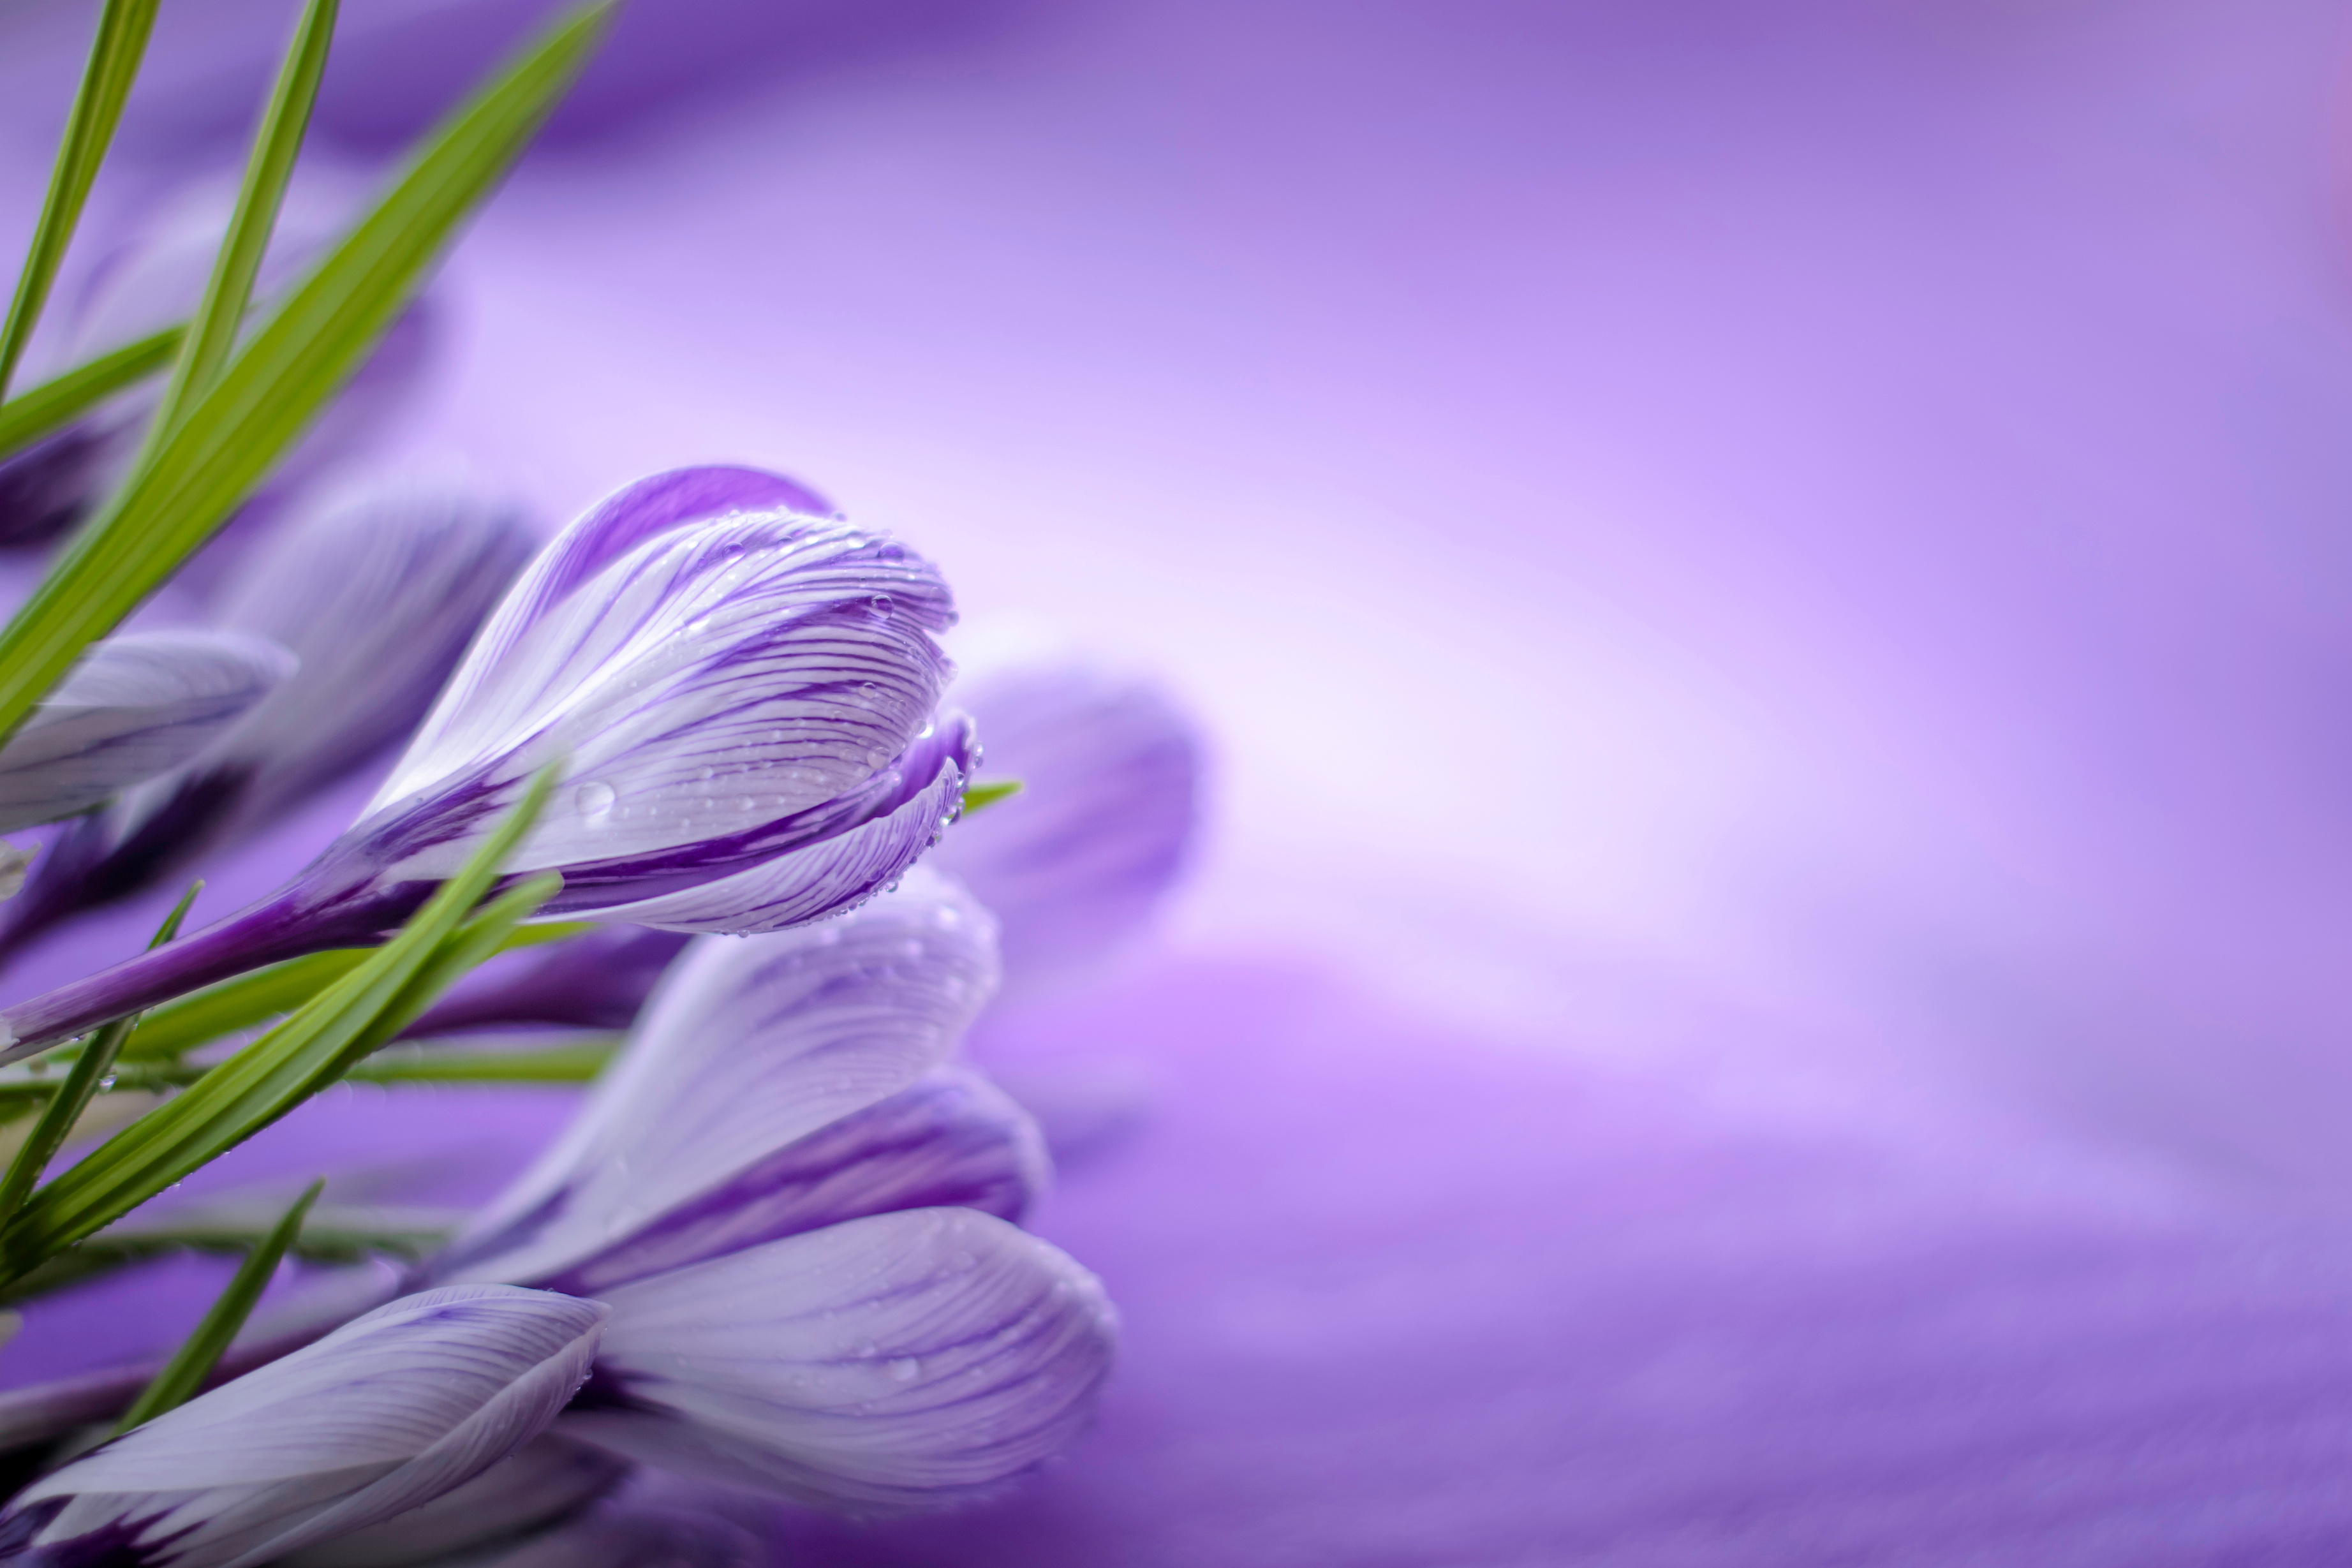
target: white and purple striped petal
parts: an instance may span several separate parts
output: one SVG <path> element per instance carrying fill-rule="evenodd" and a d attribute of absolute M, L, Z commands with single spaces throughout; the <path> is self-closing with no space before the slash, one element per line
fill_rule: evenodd
<path fill-rule="evenodd" d="M 1115 1317 L 1096 1279 L 1064 1254 L 1003 1222 L 966 1208 L 902 1211 L 848 1222 L 613 1289 L 604 1298 L 614 1311 L 592 1380 L 559 1428 L 628 1457 L 688 1475 L 856 1511 L 935 1507 L 978 1494 L 1045 1459 L 1082 1429 L 1114 1355 Z"/>
<path fill-rule="evenodd" d="M 782 1151 L 915 1084 L 946 1059 L 992 989 L 996 974 L 992 921 L 961 889 L 946 879 L 919 872 L 898 891 L 820 927 L 739 940 L 702 939 L 670 967 L 620 1058 L 608 1069 L 570 1131 L 433 1267 L 436 1279 L 547 1279 L 670 1219 L 689 1231 L 700 1226 L 697 1205 L 729 1194 L 728 1207 L 747 1200 L 738 1185 L 764 1171 L 786 1188 L 808 1179 L 808 1173 L 772 1163 Z"/>
<path fill-rule="evenodd" d="M 245 1568 L 422 1506 L 486 1470 L 543 1430 L 586 1375 L 607 1311 L 601 1304 L 504 1287 L 467 1286 L 422 1292 L 378 1309 L 305 1348 L 206 1394 L 31 1483 L 0 1516 L 0 1561 L 66 1568 Z"/>
<path fill-rule="evenodd" d="M 966 1068 L 943 1067 L 906 1089 L 839 1119 L 745 1166 L 739 1173 L 552 1274 L 528 1282 L 573 1295 L 599 1296 L 613 1287 L 751 1247 L 877 1214 L 958 1205 L 1018 1223 L 1047 1185 L 1049 1164 L 1043 1138 L 1031 1114 L 987 1079 Z"/>
<path fill-rule="evenodd" d="M 1009 984 L 1083 965 L 1141 927 L 1180 871 L 1196 831 L 1202 749 L 1196 726 L 1157 683 L 1079 657 L 1035 658 L 970 676 L 953 688 L 952 699 L 976 720 L 987 746 L 989 773 L 1022 780 L 1024 791 L 959 825 L 937 849 L 938 863 L 965 881 L 999 919 Z"/>
<path fill-rule="evenodd" d="M 123 789 L 181 765 L 214 742 L 292 672 L 296 660 L 283 649 L 262 639 L 231 633 L 162 631 L 126 634 L 95 644 L 0 750 L 0 832 L 87 811 Z"/>
<path fill-rule="evenodd" d="M 596 868 L 598 884 L 709 868 L 702 881 L 839 832 L 877 813 L 872 806 L 834 820 L 929 726 L 948 668 L 929 636 L 953 617 L 944 585 L 928 565 L 845 523 L 773 510 L 732 512 L 655 534 L 595 571 L 519 626 L 503 608 L 354 831 L 357 835 L 515 784 L 548 761 L 564 758 L 567 791 L 519 853 L 517 868 Z M 386 869 L 392 877 L 438 876 L 463 859 L 468 837 L 462 832 L 418 842 Z M 548 591 L 535 572 L 513 601 Z"/>

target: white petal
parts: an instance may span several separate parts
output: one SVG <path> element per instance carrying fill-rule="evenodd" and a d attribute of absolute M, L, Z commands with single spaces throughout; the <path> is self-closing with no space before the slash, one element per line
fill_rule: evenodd
<path fill-rule="evenodd" d="M 89 809 L 121 789 L 187 763 L 294 670 L 294 658 L 270 642 L 233 633 L 171 631 L 125 634 L 95 645 L 0 751 L 0 832 Z"/>
<path fill-rule="evenodd" d="M 1001 1221 L 966 1209 L 904 1211 L 861 1219 L 615 1289 L 597 1380 L 617 1391 L 617 1402 L 573 1410 L 561 1429 L 654 1465 L 822 1503 L 867 1509 L 940 1505 L 995 1484 L 1046 1458 L 1084 1426 L 1113 1352 L 1115 1320 L 1097 1281 L 1063 1253 Z"/>
<path fill-rule="evenodd" d="M 570 1133 L 454 1247 L 443 1278 L 522 1279 L 540 1278 L 640 1227 L 816 1130 L 908 1087 L 946 1058 L 994 987 L 993 922 L 957 884 L 921 873 L 849 916 L 798 931 L 740 939 L 702 938 L 672 965 L 646 1007 L 629 1047 L 603 1078 Z"/>

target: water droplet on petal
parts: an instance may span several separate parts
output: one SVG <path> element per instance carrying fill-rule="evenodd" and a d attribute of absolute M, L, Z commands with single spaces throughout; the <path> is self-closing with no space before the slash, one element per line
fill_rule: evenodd
<path fill-rule="evenodd" d="M 609 816 L 617 800 L 616 791 L 609 784 L 597 780 L 580 784 L 573 792 L 574 805 L 580 816 L 592 822 L 600 822 Z"/>
<path fill-rule="evenodd" d="M 887 1372 L 894 1381 L 904 1383 L 912 1381 L 920 1373 L 920 1363 L 919 1358 L 909 1357 L 895 1358 L 887 1363 Z"/>

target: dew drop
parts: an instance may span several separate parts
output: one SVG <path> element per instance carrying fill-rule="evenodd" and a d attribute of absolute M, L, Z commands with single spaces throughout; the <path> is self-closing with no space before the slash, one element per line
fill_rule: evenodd
<path fill-rule="evenodd" d="M 867 607 L 876 616 L 887 616 L 894 609 L 894 601 L 889 595 L 874 595 L 867 600 Z"/>
<path fill-rule="evenodd" d="M 911 1382 L 921 1371 L 919 1360 L 911 1356 L 890 1360 L 886 1370 L 893 1380 L 901 1383 Z"/>
<path fill-rule="evenodd" d="M 610 784 L 598 781 L 588 781 L 578 785 L 573 792 L 574 805 L 580 816 L 591 821 L 602 821 L 610 816 L 617 799 L 617 794 Z"/>

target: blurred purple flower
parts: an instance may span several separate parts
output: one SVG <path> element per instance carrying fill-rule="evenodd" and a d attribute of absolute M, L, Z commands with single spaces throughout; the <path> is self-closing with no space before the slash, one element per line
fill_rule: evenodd
<path fill-rule="evenodd" d="M 1023 782 L 1023 792 L 958 825 L 935 851 L 934 863 L 962 880 L 998 920 L 1007 980 L 1024 984 L 1081 967 L 1132 936 L 1149 919 L 1181 868 L 1196 829 L 1202 748 L 1197 727 L 1157 684 L 1081 657 L 1028 658 L 966 677 L 952 689 L 950 700 L 974 719 L 986 749 L 986 772 Z"/>
<path fill-rule="evenodd" d="M 70 302 L 53 371 L 60 371 L 184 320 L 198 305 L 235 202 L 236 177 L 226 174 L 187 181 L 152 206 L 90 268 Z M 122 477 L 161 390 L 152 382 L 118 395 L 70 426 L 0 462 L 0 547 L 37 545 L 53 539 L 76 521 Z M 244 515 L 266 511 L 339 459 L 372 440 L 414 394 L 432 358 L 433 311 L 429 291 L 402 313 L 373 354 L 245 507 Z M 312 158 L 290 189 L 255 290 L 258 301 L 291 279 L 336 237 L 367 186 L 361 176 L 329 161 Z M 235 545 L 233 540 L 196 568 L 195 578 L 208 577 Z"/>
<path fill-rule="evenodd" d="M 66 833 L 40 861 L 27 890 L 1 914 L 0 952 L 9 952 L 67 918 L 145 889 L 219 846 L 275 824 L 306 798 L 407 736 L 424 716 L 484 618 L 530 554 L 530 537 L 517 508 L 486 500 L 456 479 L 409 473 L 349 490 L 282 524 L 228 572 L 213 615 L 221 628 L 270 639 L 299 659 L 297 669 L 192 762 L 136 789 Z"/>
<path fill-rule="evenodd" d="M 544 911 L 689 930 L 782 930 L 854 905 L 904 873 L 953 817 L 971 760 L 970 724 L 932 715 L 948 668 L 929 635 L 953 619 L 946 586 L 930 567 L 892 542 L 801 510 L 807 492 L 777 477 L 739 468 L 698 468 L 644 480 L 604 502 L 552 542 L 504 599 L 362 818 L 278 895 L 196 934 L 8 1012 L 17 1054 L 226 973 L 318 948 L 380 940 L 458 865 L 540 766 L 563 761 L 558 797 L 509 865 L 513 873 L 560 870 L 566 885 Z"/>
<path fill-rule="evenodd" d="M 89 810 L 121 791 L 183 764 L 207 747 L 289 678 L 298 662 L 282 647 L 260 638 L 230 632 L 163 631 L 124 634 L 95 644 L 0 749 L 0 832 L 54 820 Z"/>
<path fill-rule="evenodd" d="M 429 1502 L 478 1475 L 541 1431 L 585 1378 L 607 1309 L 550 1293 L 468 1285 L 415 1294 L 373 1311 L 306 1348 L 202 1395 L 32 1483 L 0 1515 L 0 1560 L 68 1568 L 246 1568 Z"/>

